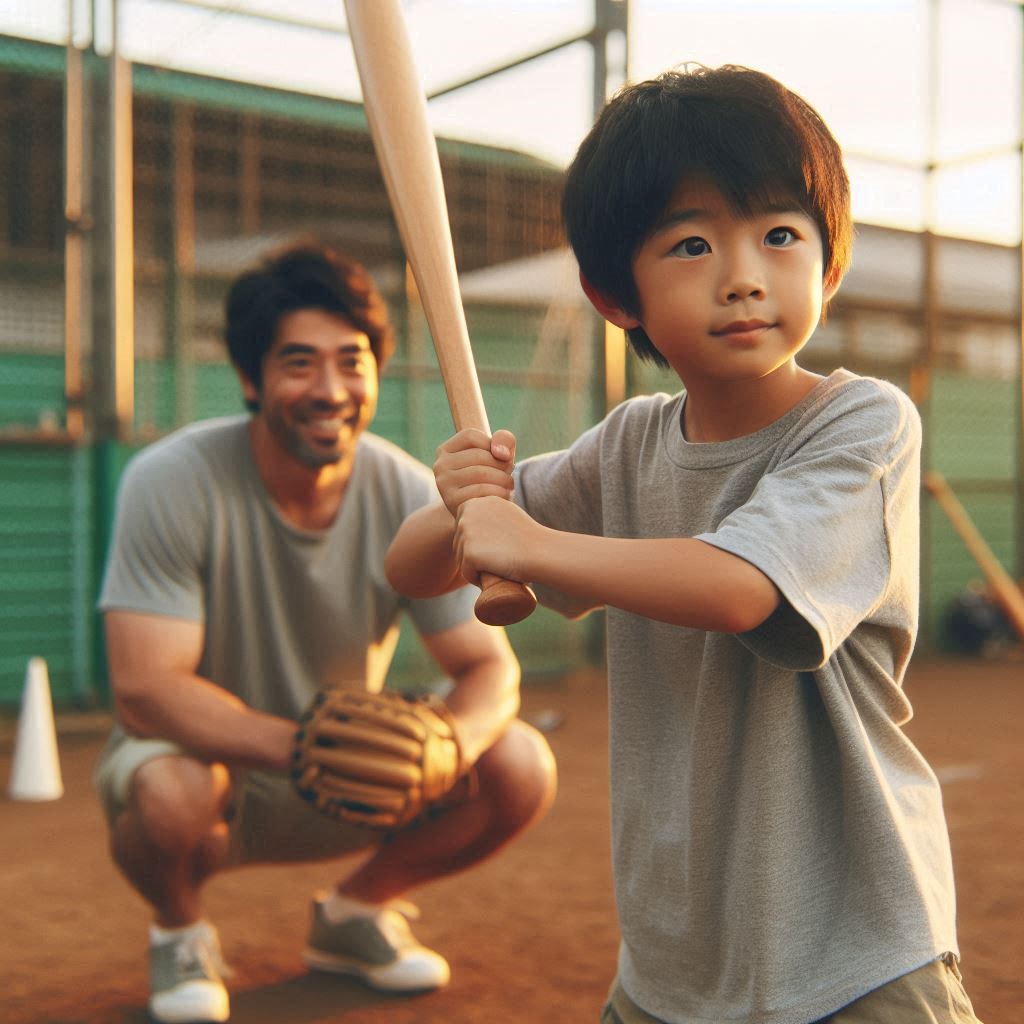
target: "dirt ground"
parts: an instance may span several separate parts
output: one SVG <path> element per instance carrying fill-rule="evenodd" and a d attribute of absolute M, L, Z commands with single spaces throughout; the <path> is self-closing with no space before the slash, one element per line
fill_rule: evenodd
<path fill-rule="evenodd" d="M 234 1024 L 546 1024 L 595 1021 L 614 970 L 617 935 L 609 869 L 604 680 L 600 674 L 527 685 L 522 716 L 539 724 L 561 720 L 548 735 L 560 767 L 560 795 L 547 818 L 520 841 L 477 869 L 414 894 L 423 912 L 416 934 L 450 958 L 454 981 L 444 992 L 410 998 L 376 995 L 345 979 L 307 974 L 299 958 L 311 892 L 333 880 L 331 865 L 248 869 L 218 877 L 208 888 L 208 906 L 236 972 L 231 982 Z M 0 802 L 0 833 L 5 864 L 0 880 L 0 1018 L 5 1024 L 141 1024 L 148 1020 L 144 941 L 148 917 L 145 906 L 122 882 L 107 859 L 105 831 L 89 780 L 106 725 L 103 716 L 60 716 L 58 730 L 66 796 L 48 804 Z M 942 778 L 955 860 L 964 976 L 978 1015 L 985 1024 L 1013 1024 L 1024 1019 L 1024 899 L 1021 883 L 1021 853 L 1024 848 L 1024 661 L 915 661 L 906 686 L 917 713 L 908 731 Z M 9 778 L 12 729 L 0 734 L 0 771 Z"/>

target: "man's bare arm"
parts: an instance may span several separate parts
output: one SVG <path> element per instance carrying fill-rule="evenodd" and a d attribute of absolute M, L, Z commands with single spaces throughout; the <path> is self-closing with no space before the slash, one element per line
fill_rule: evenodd
<path fill-rule="evenodd" d="M 288 766 L 296 724 L 286 719 L 256 711 L 222 688 L 196 674 L 203 643 L 203 624 L 168 617 L 125 611 L 109 611 L 105 616 L 108 658 L 116 713 L 125 729 L 135 736 L 167 738 L 193 753 L 200 759 L 282 770 Z"/>
<path fill-rule="evenodd" d="M 454 688 L 445 701 L 457 721 L 463 752 L 470 762 L 475 762 L 498 739 L 518 713 L 520 702 L 519 688 L 520 668 L 503 629 L 486 625 L 474 619 L 440 633 L 423 636 L 424 645 L 438 664 L 454 682 Z"/>

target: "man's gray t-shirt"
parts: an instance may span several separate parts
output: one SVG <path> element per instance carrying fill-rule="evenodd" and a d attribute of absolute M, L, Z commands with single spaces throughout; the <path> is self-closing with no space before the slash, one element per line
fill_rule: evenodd
<path fill-rule="evenodd" d="M 567 451 L 526 461 L 517 469 L 516 499 L 539 521 L 559 530 L 631 538 L 694 537 L 752 562 L 776 583 L 784 599 L 778 611 L 757 630 L 738 636 L 673 626 L 612 608 L 607 610 L 613 863 L 622 936 L 618 973 L 624 990 L 639 1007 L 670 1024 L 807 1024 L 956 946 L 951 859 L 938 782 L 902 730 L 912 711 L 900 687 L 917 630 L 920 421 L 912 402 L 892 385 L 837 370 L 782 419 L 753 434 L 721 443 L 691 444 L 681 434 L 684 394 L 647 396 L 625 402 Z M 583 611 L 565 596 L 539 590 L 540 600 L 570 615 Z"/>
<path fill-rule="evenodd" d="M 469 588 L 427 601 L 407 601 L 395 593 L 383 575 L 383 555 L 405 517 L 438 498 L 431 472 L 391 443 L 368 433 L 360 439 L 352 475 L 335 522 L 325 531 L 302 530 L 285 520 L 267 493 L 252 456 L 247 427 L 249 418 L 244 415 L 193 424 L 148 447 L 131 461 L 122 480 L 113 541 L 100 600 L 101 610 L 123 609 L 204 623 L 205 645 L 197 671 L 257 709 L 290 718 L 299 717 L 317 690 L 330 686 L 380 690 L 398 639 L 400 613 L 405 608 L 421 634 L 437 633 L 471 619 L 474 594 Z"/>

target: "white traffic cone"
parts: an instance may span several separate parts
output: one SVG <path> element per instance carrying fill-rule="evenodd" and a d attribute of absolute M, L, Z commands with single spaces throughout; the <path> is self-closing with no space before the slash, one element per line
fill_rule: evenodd
<path fill-rule="evenodd" d="M 35 657 L 28 664 L 17 729 L 8 794 L 12 800 L 37 801 L 53 800 L 61 797 L 64 791 L 58 756 L 56 734 L 47 665 L 43 658 Z"/>

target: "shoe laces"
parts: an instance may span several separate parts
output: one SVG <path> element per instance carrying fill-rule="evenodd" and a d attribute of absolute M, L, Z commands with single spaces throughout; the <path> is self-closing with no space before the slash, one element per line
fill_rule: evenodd
<path fill-rule="evenodd" d="M 418 907 L 410 902 L 398 899 L 389 900 L 376 916 L 376 924 L 389 943 L 397 950 L 419 945 L 412 934 L 408 921 L 419 919 L 420 913 Z"/>
<path fill-rule="evenodd" d="M 197 968 L 209 979 L 230 978 L 234 972 L 224 959 L 219 941 L 214 933 L 206 932 L 191 935 L 179 941 L 175 948 L 175 960 L 183 971 L 189 972 Z"/>

